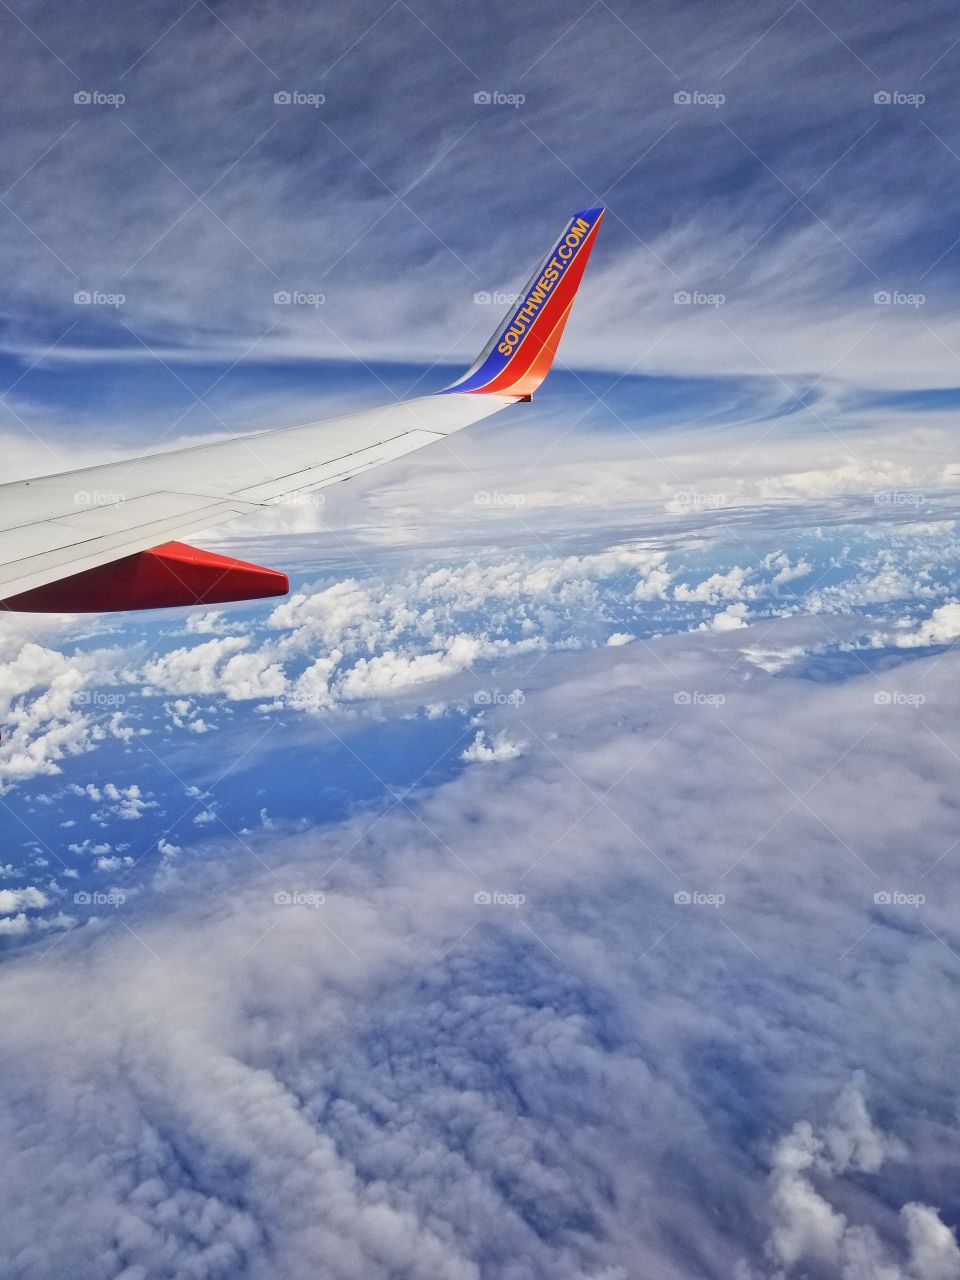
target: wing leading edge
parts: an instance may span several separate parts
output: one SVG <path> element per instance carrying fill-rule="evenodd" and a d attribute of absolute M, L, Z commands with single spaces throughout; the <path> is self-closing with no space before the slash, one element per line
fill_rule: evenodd
<path fill-rule="evenodd" d="M 289 586 L 284 574 L 188 547 L 174 539 L 350 478 L 437 441 L 533 394 L 548 372 L 604 211 L 592 209 L 575 214 L 471 369 L 444 391 L 376 410 L 43 477 L 0 485 L 0 609 L 43 612 L 90 612 L 216 603 L 285 593 Z"/>

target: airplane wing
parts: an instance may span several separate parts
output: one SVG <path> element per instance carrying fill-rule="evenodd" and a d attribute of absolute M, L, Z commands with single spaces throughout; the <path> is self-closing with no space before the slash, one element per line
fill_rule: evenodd
<path fill-rule="evenodd" d="M 439 393 L 344 417 L 0 485 L 0 609 L 42 612 L 91 612 L 213 603 L 285 594 L 289 588 L 284 573 L 194 548 L 172 540 L 352 477 L 435 442 L 533 394 L 549 370 L 604 212 L 600 207 L 575 214 L 473 366 L 459 380 Z"/>

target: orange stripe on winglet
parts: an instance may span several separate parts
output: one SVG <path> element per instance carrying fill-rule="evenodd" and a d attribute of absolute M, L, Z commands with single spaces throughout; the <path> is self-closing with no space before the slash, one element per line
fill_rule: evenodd
<path fill-rule="evenodd" d="M 530 396 L 543 382 L 552 364 L 599 226 L 599 220 L 583 241 L 573 261 L 556 290 L 542 310 L 502 371 L 484 386 L 472 389 L 468 394 L 493 394 L 511 397 Z"/>

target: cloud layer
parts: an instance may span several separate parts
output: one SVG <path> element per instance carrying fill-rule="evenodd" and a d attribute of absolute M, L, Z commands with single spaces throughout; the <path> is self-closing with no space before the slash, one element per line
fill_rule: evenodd
<path fill-rule="evenodd" d="M 954 1277 L 954 1090 L 939 1068 L 952 1038 L 949 1010 L 956 956 L 951 783 L 956 737 L 955 655 L 914 659 L 898 681 L 927 691 L 924 708 L 873 700 L 879 678 L 865 673 L 839 684 L 731 671 L 740 640 L 699 635 L 663 642 L 655 655 L 636 645 L 546 659 L 540 693 L 490 712 L 490 734 L 526 739 L 525 751 L 475 760 L 457 780 L 321 834 L 250 836 L 253 859 L 238 845 L 166 875 L 164 909 L 125 906 L 105 930 L 62 935 L 46 956 L 26 955 L 0 976 L 4 1020 L 6 1268 L 28 1277 L 59 1271 L 170 1275 L 333 1276 L 628 1276 L 638 1267 L 667 1277 L 797 1274 Z"/>

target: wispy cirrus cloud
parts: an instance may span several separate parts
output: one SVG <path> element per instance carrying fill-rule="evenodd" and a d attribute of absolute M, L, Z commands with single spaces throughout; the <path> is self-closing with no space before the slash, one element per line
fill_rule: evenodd
<path fill-rule="evenodd" d="M 444 15 L 402 3 L 318 14 L 306 5 L 289 6 L 282 33 L 265 11 L 224 16 L 201 3 L 179 12 L 158 4 L 137 33 L 105 22 L 97 37 L 68 10 L 35 14 L 34 35 L 8 14 L 10 71 L 30 67 L 15 104 L 18 125 L 6 158 L 7 346 L 60 359 L 93 350 L 224 356 L 456 360 L 470 359 L 492 327 L 495 308 L 474 304 L 474 294 L 514 288 L 570 206 L 605 198 L 611 210 L 587 300 L 579 306 L 564 353 L 576 362 L 623 370 L 639 362 L 661 373 L 833 374 L 865 386 L 953 385 L 960 336 L 951 312 L 960 163 L 951 150 L 956 115 L 949 89 L 955 59 L 941 5 L 930 3 L 908 23 L 862 7 L 828 16 L 805 4 L 711 17 L 706 38 L 701 7 L 619 14 L 609 5 L 560 7 L 547 34 L 507 14 L 493 32 L 478 13 L 451 27 Z M 512 109 L 473 101 L 499 83 L 524 103 Z M 125 298 L 121 305 L 74 306 L 73 293 L 86 290 Z M 925 296 L 924 307 L 874 304 L 878 293 Z M 74 103 L 76 92 L 124 95 L 119 106 Z M 320 305 L 275 305 L 276 292 L 324 297 Z M 277 104 L 277 93 L 324 96 L 322 105 Z M 719 106 L 697 105 L 695 94 L 724 98 Z M 699 294 L 724 298 L 722 306 L 697 305 Z"/>

